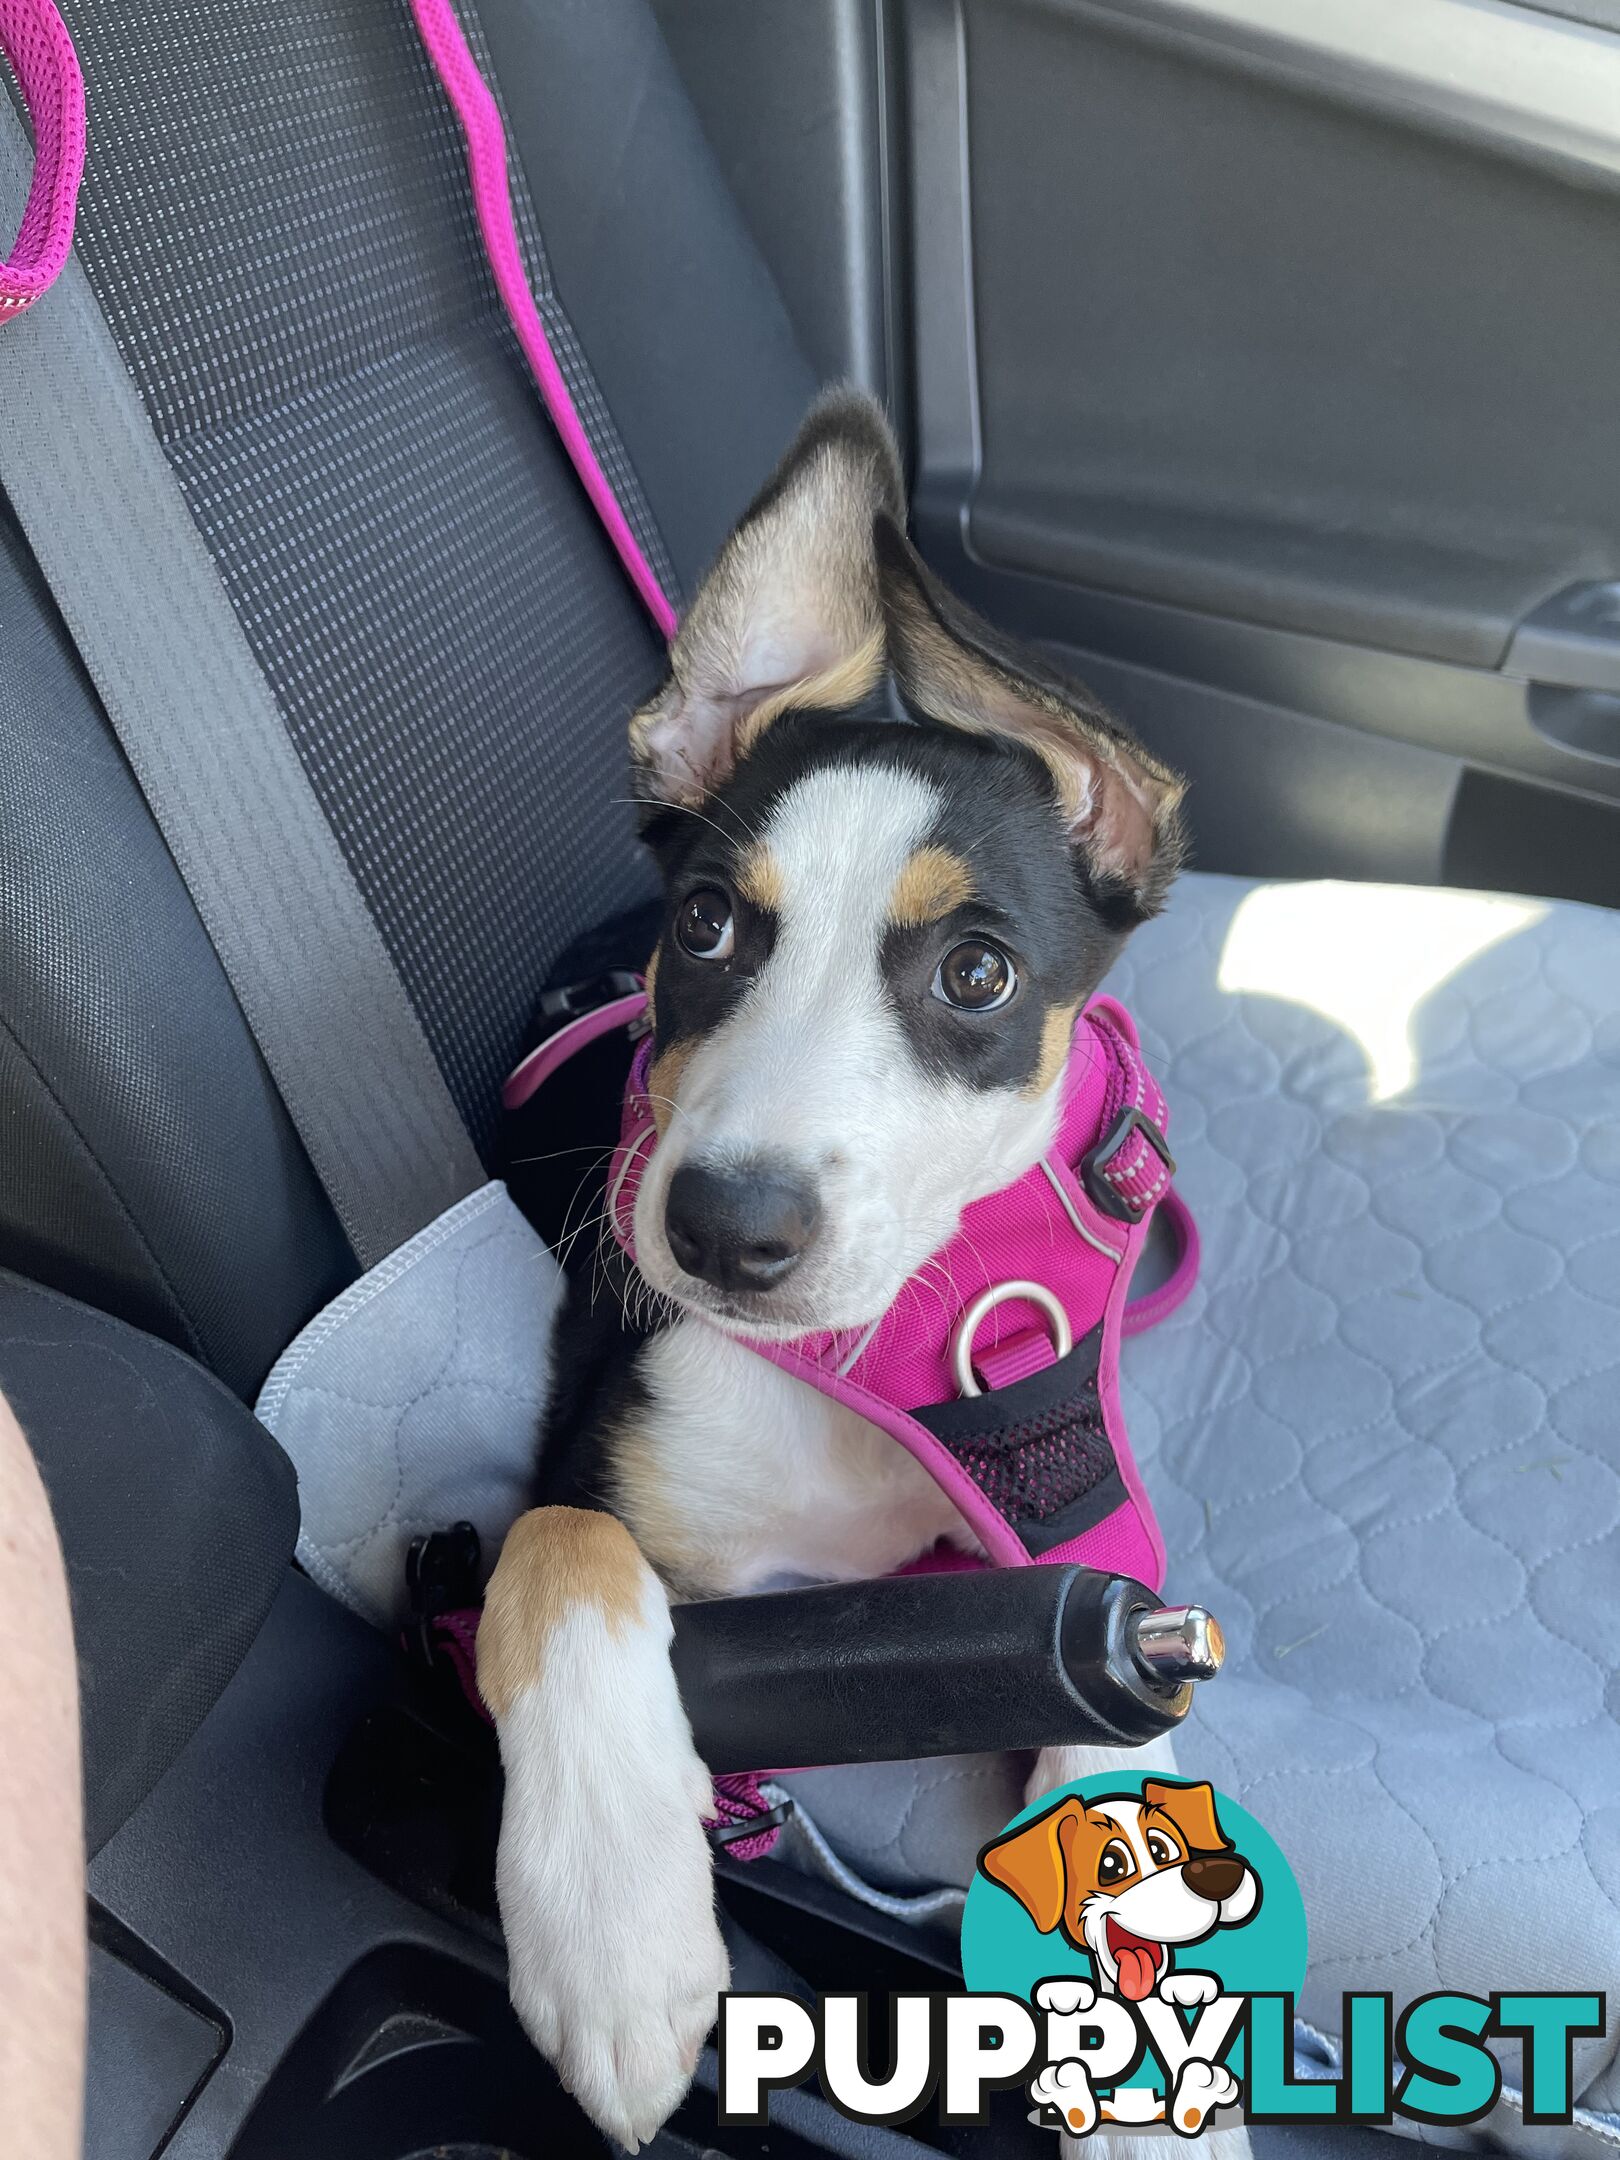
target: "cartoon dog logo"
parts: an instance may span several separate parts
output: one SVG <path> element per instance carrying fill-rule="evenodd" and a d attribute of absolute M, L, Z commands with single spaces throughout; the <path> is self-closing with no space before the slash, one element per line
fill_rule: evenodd
<path fill-rule="evenodd" d="M 1088 2015 L 1100 1994 L 1140 2005 L 1151 1997 L 1193 2011 L 1219 1997 L 1219 1982 L 1209 1973 L 1171 1971 L 1175 1953 L 1252 1919 L 1261 1903 L 1261 1879 L 1222 1830 L 1208 1783 L 1181 1785 L 1147 1779 L 1139 1792 L 1061 1798 L 1037 1818 L 990 1842 L 979 1856 L 981 1873 L 1016 1898 L 1043 1934 L 1055 1933 L 1091 1958 L 1097 1982 L 1053 1979 L 1036 1988 L 1034 2003 L 1051 2017 Z M 1075 2055 L 1048 2063 L 1029 2087 L 1036 2119 L 1084 2136 L 1101 2123 L 1170 2122 L 1182 2135 L 1196 2135 L 1214 2111 L 1238 2099 L 1237 2082 L 1224 2066 L 1195 2054 L 1179 2065 L 1168 2104 L 1149 2091 L 1123 2088 L 1099 2100 L 1085 2058 Z"/>
<path fill-rule="evenodd" d="M 1149 1778 L 1137 1793 L 1060 1799 L 1045 1813 L 986 1845 L 978 1863 L 984 1875 L 1014 1895 L 1043 1934 L 1058 1931 L 1072 1947 L 1090 1954 L 1101 1988 L 1136 2003 L 1150 1996 L 1169 1970 L 1174 1949 L 1204 1941 L 1219 1928 L 1243 1925 L 1260 1909 L 1261 1880 L 1221 1829 L 1210 1784 L 1166 1784 Z"/>

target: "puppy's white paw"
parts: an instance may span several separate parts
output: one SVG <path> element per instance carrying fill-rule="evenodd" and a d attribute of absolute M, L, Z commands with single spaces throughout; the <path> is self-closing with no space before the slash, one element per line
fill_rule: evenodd
<path fill-rule="evenodd" d="M 1059 2016 L 1086 2014 L 1095 2006 L 1098 1994 L 1092 1983 L 1082 1978 L 1053 1978 L 1038 1983 L 1034 1993 L 1034 2003 L 1038 2009 Z"/>
<path fill-rule="evenodd" d="M 507 1782 L 497 1866 L 497 1889 L 508 1951 L 510 1997 L 526 2030 L 599 2129 L 633 2151 L 654 2135 L 682 2099 L 730 1974 L 716 1917 L 710 1852 L 702 1823 L 713 1787 L 692 1746 L 661 1642 L 650 1628 L 642 1642 L 613 1635 L 597 1614 L 579 1614 L 562 1623 L 553 1639 L 546 1677 L 513 1700 L 498 1722 Z"/>
<path fill-rule="evenodd" d="M 1174 2145 L 1162 2133 L 1135 2134 L 1109 2128 L 1104 2117 L 1103 2127 L 1083 2142 L 1063 2134 L 1059 2139 L 1059 2160 L 1164 2160 Z M 1198 2160 L 1254 2160 L 1246 2129 L 1238 2127 L 1213 2131 L 1202 2137 L 1194 2148 Z"/>
<path fill-rule="evenodd" d="M 1060 2160 L 1164 2160 L 1171 2143 L 1161 2130 L 1146 2129 L 1147 2123 L 1165 2123 L 1166 2111 L 1149 2103 L 1127 2115 L 1116 2111 L 1117 2096 L 1099 2102 L 1097 2133 L 1082 2142 L 1064 2135 L 1059 2138 Z M 1246 2128 L 1240 2125 L 1210 2131 L 1196 2143 L 1197 2160 L 1254 2160 Z M 1144 2125 L 1141 2131 L 1121 2125 L 1129 2122 Z M 1237 2097 L 1234 2082 L 1231 2097 Z"/>
<path fill-rule="evenodd" d="M 633 2152 L 654 2136 L 679 2104 L 691 2080 L 704 2039 L 716 2020 L 718 1995 L 728 1982 L 728 1961 L 711 1909 L 695 1905 L 686 1913 L 684 1941 L 666 1923 L 638 1950 L 630 1947 L 617 1970 L 565 1943 L 549 1913 L 507 1893 L 502 1901 L 512 1952 L 510 1976 L 511 1998 L 527 2031 L 597 2127 Z M 588 1925 L 615 1924 L 598 1910 Z"/>
<path fill-rule="evenodd" d="M 1219 1980 L 1212 1974 L 1194 1971 L 1166 1973 L 1156 1992 L 1161 2000 L 1178 2007 L 1197 2008 L 1215 2001 L 1221 1991 Z"/>
<path fill-rule="evenodd" d="M 1080 2058 L 1069 2058 L 1044 2066 L 1030 2083 L 1029 2094 L 1035 2105 L 1029 2120 L 1039 2123 L 1043 2120 L 1042 2109 L 1056 2109 L 1071 2134 L 1062 2141 L 1067 2145 L 1073 2139 L 1088 2136 L 1098 2120 L 1097 2103 L 1085 2063 Z"/>
<path fill-rule="evenodd" d="M 524 2026 L 593 2122 L 632 2151 L 654 2135 L 683 2097 L 730 1972 L 715 1915 L 708 1846 L 687 1790 L 680 1786 L 651 1809 L 645 1789 L 589 1824 L 555 1825 L 552 1832 L 509 1821 L 502 1831 L 498 1877 L 500 1907 L 508 1945 L 510 1996 Z"/>
<path fill-rule="evenodd" d="M 1238 2098 L 1238 2087 L 1234 2075 L 1226 2066 L 1192 2058 L 1184 2063 L 1177 2078 L 1169 2112 L 1171 2124 L 1178 2134 L 1190 2138 L 1198 2136 L 1209 2116 L 1216 2108 L 1233 2104 Z M 1244 2133 L 1242 2150 L 1247 2151 L 1247 2139 Z M 1216 2149 L 1213 2139 L 1206 2150 Z"/>
<path fill-rule="evenodd" d="M 1165 2160 L 1168 2141 L 1161 2135 L 1138 2136 L 1107 2127 L 1110 2117 L 1105 2113 L 1100 2113 L 1099 2119 L 1103 2126 L 1083 2141 L 1063 2133 L 1059 2139 L 1059 2160 Z"/>

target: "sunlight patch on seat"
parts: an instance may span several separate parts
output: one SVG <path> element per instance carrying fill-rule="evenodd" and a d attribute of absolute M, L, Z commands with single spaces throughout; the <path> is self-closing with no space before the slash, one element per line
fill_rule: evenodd
<path fill-rule="evenodd" d="M 1411 1020 L 1423 999 L 1487 949 L 1544 919 L 1546 903 L 1507 896 L 1452 890 L 1322 881 L 1257 887 L 1243 900 L 1232 919 L 1222 951 L 1218 980 L 1222 991 L 1284 998 L 1318 1013 L 1357 1040 L 1369 1063 L 1369 1100 L 1380 1103 L 1402 1095 L 1417 1077 Z"/>

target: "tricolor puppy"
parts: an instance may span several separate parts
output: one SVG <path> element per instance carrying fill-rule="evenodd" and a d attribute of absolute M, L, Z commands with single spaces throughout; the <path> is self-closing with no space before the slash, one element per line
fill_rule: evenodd
<path fill-rule="evenodd" d="M 1090 1954 L 1102 1988 L 1135 2003 L 1147 1999 L 1169 1974 L 1174 1951 L 1204 1941 L 1219 1928 L 1242 1925 L 1259 1909 L 1260 1881 L 1220 1826 L 1209 1784 L 1170 1784 L 1148 1779 L 1141 1792 L 1099 1797 L 1087 1803 L 1066 1797 L 1036 1819 L 988 1845 L 979 1859 L 982 1872 L 1017 1898 L 1042 1933 L 1058 1932 L 1074 1947 Z"/>
<path fill-rule="evenodd" d="M 943 1539 L 973 1546 L 957 1510 L 900 1446 L 747 1348 L 748 1341 L 873 1323 L 958 1224 L 964 1206 L 1026 1172 L 1051 1144 L 1074 1017 L 1133 927 L 1159 908 L 1180 857 L 1179 781 L 1042 660 L 1007 646 L 941 589 L 909 546 L 896 450 L 875 407 L 838 394 L 822 402 L 726 547 L 682 625 L 665 688 L 631 722 L 631 753 L 668 904 L 651 970 L 659 1144 L 635 1200 L 635 1316 L 593 1388 L 576 1388 L 542 1455 L 542 1497 L 588 1504 L 538 1507 L 511 1532 L 491 1586 L 479 1643 L 479 1683 L 497 1722 L 507 1781 L 498 1877 L 515 2004 L 532 2035 L 597 2122 L 630 2146 L 652 2134 L 682 2096 L 726 1978 L 702 1820 L 710 1799 L 668 1665 L 669 1599 L 745 1593 L 781 1578 L 854 1579 L 894 1570 Z"/>

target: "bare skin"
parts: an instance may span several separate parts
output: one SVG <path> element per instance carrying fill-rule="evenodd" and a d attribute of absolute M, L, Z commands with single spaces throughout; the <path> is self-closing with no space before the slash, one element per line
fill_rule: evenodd
<path fill-rule="evenodd" d="M 27 1616 L 27 1625 L 8 1627 L 0 1641 L 0 2092 L 5 2094 L 9 2146 L 33 2160 L 71 2160 L 80 2150 L 85 2016 L 86 1950 L 77 1679 L 67 1589 L 56 1531 L 36 1466 L 9 1406 L 0 1397 L 0 1612 Z"/>

